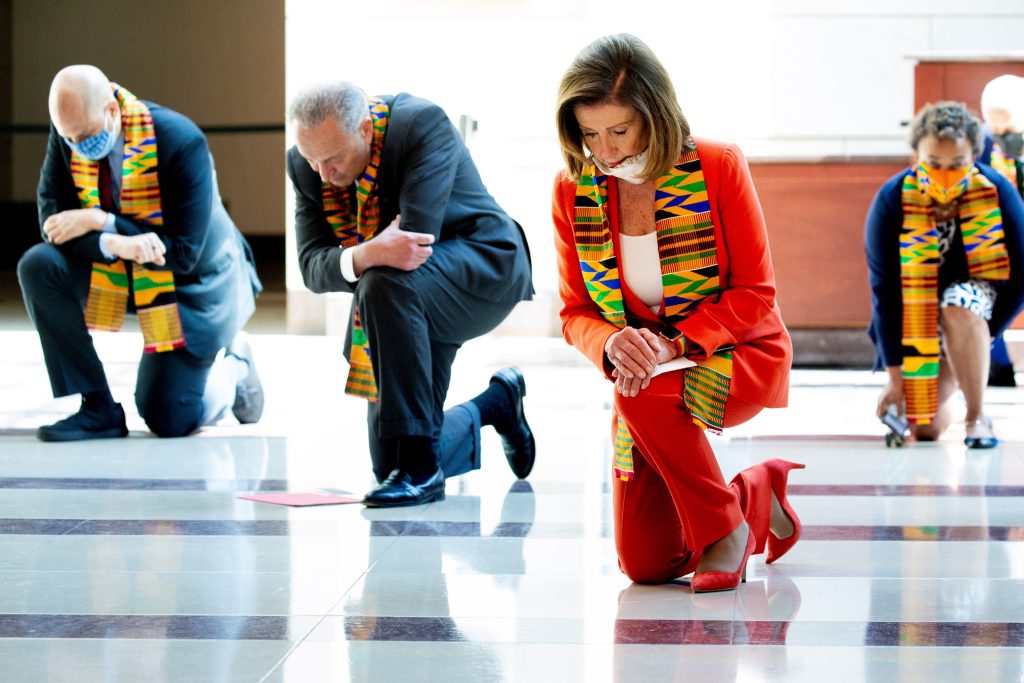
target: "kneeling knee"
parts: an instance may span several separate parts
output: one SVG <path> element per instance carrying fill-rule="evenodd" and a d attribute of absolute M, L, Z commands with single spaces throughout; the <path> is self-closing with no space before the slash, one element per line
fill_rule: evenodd
<path fill-rule="evenodd" d="M 666 567 L 662 566 L 654 566 L 650 564 L 641 562 L 627 562 L 620 558 L 619 563 L 620 570 L 634 583 L 645 584 L 660 584 L 665 583 L 674 577 L 668 576 Z"/>
<path fill-rule="evenodd" d="M 355 295 L 357 302 L 360 306 L 372 307 L 375 303 L 387 302 L 399 293 L 409 288 L 408 282 L 411 277 L 410 273 L 389 267 L 375 267 L 367 270 L 361 275 L 355 290 Z"/>
<path fill-rule="evenodd" d="M 49 274 L 62 256 L 57 248 L 49 244 L 36 244 L 24 253 L 19 260 L 17 266 L 17 276 L 23 290 L 29 293 L 39 285 L 47 280 Z"/>
<path fill-rule="evenodd" d="M 199 416 L 190 414 L 194 411 L 187 411 L 180 407 L 175 408 L 166 404 L 157 404 L 139 408 L 140 414 L 152 433 L 163 438 L 170 438 L 188 436 L 199 428 Z"/>
<path fill-rule="evenodd" d="M 914 436 L 917 440 L 926 441 L 936 441 L 941 435 L 941 430 L 934 424 L 920 425 L 913 425 L 911 429 Z"/>

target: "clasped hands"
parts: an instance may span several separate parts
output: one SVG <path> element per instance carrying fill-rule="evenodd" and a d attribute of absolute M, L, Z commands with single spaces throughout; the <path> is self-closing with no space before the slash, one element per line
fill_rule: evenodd
<path fill-rule="evenodd" d="M 678 347 L 646 328 L 635 328 L 627 326 L 609 337 L 605 345 L 605 354 L 614 368 L 611 375 L 615 378 L 615 390 L 625 397 L 634 397 L 641 391 L 648 387 L 656 367 L 676 357 Z"/>
<path fill-rule="evenodd" d="M 102 231 L 106 221 L 106 212 L 95 208 L 65 210 L 50 216 L 44 221 L 43 231 L 50 243 L 60 245 L 93 231 Z M 166 246 L 163 241 L 156 233 L 150 232 L 130 236 L 110 232 L 106 245 L 111 254 L 117 258 L 141 264 L 165 265 Z"/>
<path fill-rule="evenodd" d="M 371 240 L 365 242 L 353 248 L 353 268 L 357 276 L 361 276 L 364 271 L 372 267 L 386 266 L 405 271 L 412 271 L 424 263 L 431 255 L 434 238 L 432 234 L 401 230 L 400 225 L 401 217 L 399 214 L 385 229 L 381 231 Z"/>

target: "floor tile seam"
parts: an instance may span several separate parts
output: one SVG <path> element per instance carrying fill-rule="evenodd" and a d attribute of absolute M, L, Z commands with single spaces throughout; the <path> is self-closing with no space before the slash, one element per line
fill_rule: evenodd
<path fill-rule="evenodd" d="M 165 574 L 181 576 L 215 576 L 220 575 L 243 576 L 273 576 L 273 575 L 302 577 L 307 576 L 330 577 L 338 576 L 343 577 L 349 575 L 353 572 L 358 572 L 361 576 L 369 570 L 362 568 L 357 569 L 353 568 L 349 571 L 340 570 L 330 571 L 296 571 L 274 570 L 241 571 L 221 570 L 189 570 L 157 569 L 66 569 L 30 568 L 16 569 L 0 567 L 0 574 L 26 573 L 35 575 L 50 574 L 96 574 L 100 571 L 104 576 L 111 575 L 140 575 Z"/>
<path fill-rule="evenodd" d="M 315 620 L 315 624 L 299 640 L 289 637 L 290 642 L 305 642 L 311 632 L 327 621 L 350 619 L 379 619 L 419 621 L 452 621 L 482 623 L 563 624 L 569 622 L 575 624 L 628 622 L 721 624 L 750 624 L 759 623 L 782 624 L 800 624 L 806 626 L 818 626 L 827 625 L 841 628 L 880 625 L 931 625 L 956 627 L 993 626 L 1024 627 L 1024 621 L 974 619 L 967 621 L 960 619 L 844 619 L 792 618 L 786 619 L 766 618 L 676 618 L 661 616 L 595 617 L 524 615 L 510 616 L 488 616 L 449 614 L 392 614 L 377 612 L 366 614 L 350 612 L 344 614 L 316 613 L 273 614 L 251 613 L 170 613 L 0 612 L 0 617 L 22 618 L 27 617 L 50 619 L 66 617 L 100 620 L 119 619 L 133 620 L 148 619 L 159 620 L 192 618 L 210 620 L 270 619 L 282 621 L 302 620 Z M 212 638 L 211 640 L 256 640 L 242 639 Z"/>

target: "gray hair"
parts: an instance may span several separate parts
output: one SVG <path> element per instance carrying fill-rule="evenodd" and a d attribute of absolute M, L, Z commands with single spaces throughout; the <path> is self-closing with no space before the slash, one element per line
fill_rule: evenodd
<path fill-rule="evenodd" d="M 923 107 L 915 116 L 910 127 L 910 146 L 916 151 L 920 142 L 931 134 L 940 139 L 958 140 L 965 137 L 971 144 L 975 159 L 982 154 L 984 138 L 980 121 L 969 111 L 964 103 L 951 101 L 940 101 Z"/>
<path fill-rule="evenodd" d="M 369 116 L 368 105 L 365 95 L 361 89 L 346 81 L 340 81 L 309 86 L 299 92 L 293 99 L 288 109 L 288 119 L 303 128 L 313 127 L 332 116 L 346 133 L 356 133 L 360 123 Z"/>

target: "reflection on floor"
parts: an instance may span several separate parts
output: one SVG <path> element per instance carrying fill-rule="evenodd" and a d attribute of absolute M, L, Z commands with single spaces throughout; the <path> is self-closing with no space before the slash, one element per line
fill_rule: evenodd
<path fill-rule="evenodd" d="M 1003 445 L 990 452 L 966 452 L 957 428 L 939 443 L 888 451 L 871 412 L 883 378 L 860 372 L 796 371 L 790 409 L 769 412 L 715 442 L 726 477 L 755 461 L 778 456 L 808 464 L 791 477 L 794 504 L 805 522 L 805 539 L 776 566 L 753 560 L 748 583 L 735 592 L 694 596 L 686 585 L 632 586 L 618 571 L 611 538 L 608 425 L 610 388 L 559 340 L 494 338 L 467 344 L 457 364 L 450 398 L 456 403 L 473 395 L 500 365 L 519 364 L 528 376 L 527 411 L 539 440 L 538 465 L 528 481 L 514 481 L 493 432 L 484 434 L 484 469 L 449 482 L 447 501 L 422 507 L 371 512 L 358 505 L 289 509 L 237 499 L 243 492 L 329 489 L 363 493 L 370 485 L 361 402 L 343 396 L 340 339 L 257 335 L 254 346 L 268 392 L 266 417 L 260 425 L 221 424 L 189 439 L 152 439 L 131 409 L 138 334 L 96 335 L 117 397 L 129 411 L 129 440 L 47 445 L 34 439 L 34 428 L 76 409 L 76 400 L 50 398 L 35 334 L 24 330 L 0 333 L 0 656 L 5 680 L 360 681 L 616 680 L 799 681 L 1020 681 L 1024 671 L 1024 393 L 1010 389 L 991 391 L 989 403 Z"/>

